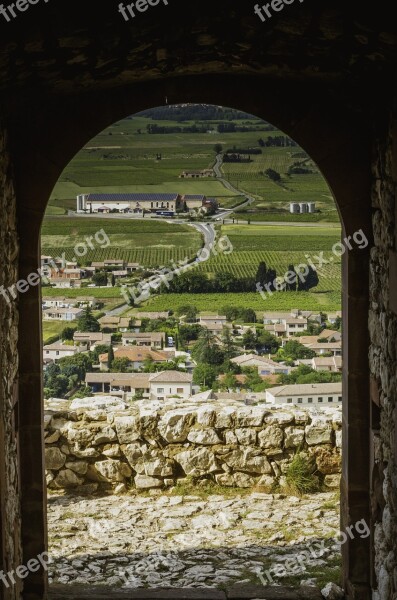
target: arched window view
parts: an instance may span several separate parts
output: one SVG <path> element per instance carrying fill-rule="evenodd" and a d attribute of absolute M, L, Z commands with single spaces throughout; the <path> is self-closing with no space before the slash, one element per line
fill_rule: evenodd
<path fill-rule="evenodd" d="M 315 162 L 293 139 L 269 123 L 234 108 L 186 103 L 152 108 L 113 124 L 90 141 L 68 165 L 54 189 L 42 225 L 41 241 L 45 438 L 48 495 L 49 575 L 51 586 L 111 586 L 125 589 L 206 587 L 232 591 L 245 586 L 291 586 L 324 589 L 337 595 L 341 580 L 341 547 L 348 537 L 367 538 L 370 532 L 364 519 L 345 533 L 339 523 L 342 410 L 341 262 L 343 254 L 369 246 L 362 229 L 344 238 L 333 195 Z"/>

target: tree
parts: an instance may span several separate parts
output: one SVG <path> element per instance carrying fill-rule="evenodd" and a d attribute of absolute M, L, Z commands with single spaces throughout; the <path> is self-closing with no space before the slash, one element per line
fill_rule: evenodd
<path fill-rule="evenodd" d="M 263 352 L 268 353 L 275 354 L 278 350 L 281 345 L 280 339 L 273 335 L 268 331 L 263 331 L 258 335 L 257 340 L 257 348 Z"/>
<path fill-rule="evenodd" d="M 96 332 L 100 331 L 100 325 L 98 320 L 93 316 L 91 308 L 87 306 L 84 311 L 83 315 L 78 319 L 77 323 L 77 327 L 80 332 Z"/>
<path fill-rule="evenodd" d="M 256 282 L 261 284 L 263 286 L 267 281 L 267 267 L 265 262 L 263 261 L 262 260 L 259 264 L 256 275 Z"/>
<path fill-rule="evenodd" d="M 256 348 L 257 342 L 257 338 L 256 334 L 251 330 L 253 329 L 248 329 L 244 334 L 242 338 L 242 342 L 245 349 L 250 349 L 254 350 Z"/>
<path fill-rule="evenodd" d="M 207 364 L 198 364 L 194 370 L 193 375 L 193 383 L 200 386 L 203 388 L 207 389 L 212 387 L 218 375 L 218 371 L 213 365 Z"/>
<path fill-rule="evenodd" d="M 275 182 L 279 182 L 281 181 L 281 177 L 280 173 L 270 168 L 268 168 L 265 172 L 265 173 L 269 178 L 270 179 Z"/>
<path fill-rule="evenodd" d="M 201 325 L 197 324 L 188 325 L 184 324 L 179 326 L 179 342 L 182 348 L 186 348 L 190 341 L 196 341 L 203 329 Z"/>
<path fill-rule="evenodd" d="M 196 306 L 188 304 L 186 305 L 182 305 L 178 307 L 177 311 L 176 311 L 178 316 L 184 316 L 186 322 L 194 323 L 197 319 L 198 310 Z"/>
<path fill-rule="evenodd" d="M 111 366 L 114 360 L 114 353 L 112 345 L 109 345 L 108 354 L 108 368 L 110 371 L 111 367 Z"/>
<path fill-rule="evenodd" d="M 340 316 L 337 316 L 335 320 L 334 327 L 334 329 L 339 330 L 341 329 L 342 324 L 342 320 Z"/>
<path fill-rule="evenodd" d="M 234 373 L 228 372 L 225 376 L 222 382 L 221 381 L 220 387 L 227 390 L 228 391 L 232 390 L 232 391 L 236 390 L 237 387 L 241 387 Z"/>
<path fill-rule="evenodd" d="M 303 345 L 297 340 L 289 340 L 284 346 L 284 351 L 285 355 L 295 360 L 298 359 L 307 359 L 312 358 L 317 355 L 314 351 L 308 348 Z"/>
<path fill-rule="evenodd" d="M 214 150 L 216 154 L 220 154 L 222 152 L 223 148 L 222 144 L 218 143 L 214 145 Z"/>
<path fill-rule="evenodd" d="M 288 281 L 286 281 L 286 290 L 289 291 L 297 291 L 297 287 L 298 283 L 297 276 L 294 265 L 290 264 L 288 267 Z"/>
<path fill-rule="evenodd" d="M 298 291 L 307 291 L 312 288 L 317 286 L 319 282 L 318 274 L 316 269 L 307 264 L 308 271 L 307 275 L 303 278 L 299 278 L 298 285 Z"/>
<path fill-rule="evenodd" d="M 111 371 L 114 372 L 122 373 L 129 372 L 130 370 L 130 362 L 128 358 L 124 357 L 120 358 L 116 358 L 112 361 L 111 366 Z"/>
<path fill-rule="evenodd" d="M 107 284 L 107 274 L 105 271 L 101 271 L 96 273 L 92 276 L 92 281 L 94 282 L 97 287 L 106 286 Z"/>
<path fill-rule="evenodd" d="M 213 291 L 216 292 L 226 293 L 238 291 L 238 279 L 232 274 L 228 272 L 217 272 L 213 281 Z"/>
<path fill-rule="evenodd" d="M 275 289 L 274 283 L 277 278 L 277 273 L 275 269 L 271 269 L 269 268 L 267 272 L 266 279 L 266 284 L 268 285 L 268 289 L 273 290 Z"/>
<path fill-rule="evenodd" d="M 108 353 L 109 347 L 110 346 L 103 344 L 101 344 L 96 346 L 92 352 L 93 360 L 96 363 L 98 363 L 100 355 Z"/>
<path fill-rule="evenodd" d="M 63 329 L 61 334 L 61 338 L 63 341 L 68 340 L 73 340 L 74 334 L 76 332 L 76 328 L 71 327 L 67 327 Z"/>
<path fill-rule="evenodd" d="M 192 356 L 197 363 L 206 363 L 210 365 L 220 365 L 223 361 L 224 357 L 223 353 L 217 344 L 213 335 L 208 329 L 203 329 L 199 336 L 198 340 L 192 350 Z"/>
<path fill-rule="evenodd" d="M 257 367 L 247 367 L 243 369 L 243 374 L 247 375 L 246 376 L 246 380 L 244 386 L 244 387 L 253 391 L 260 391 L 264 384 L 264 382 L 258 373 Z"/>
<path fill-rule="evenodd" d="M 236 348 L 235 344 L 234 344 L 230 329 L 229 327 L 223 327 L 221 335 L 221 339 L 223 355 L 225 360 L 229 360 L 237 355 Z"/>
<path fill-rule="evenodd" d="M 339 372 L 317 371 L 306 365 L 300 365 L 288 375 L 282 373 L 279 377 L 279 384 L 283 385 L 296 384 L 321 383 L 325 383 L 340 382 L 342 379 L 342 374 Z"/>

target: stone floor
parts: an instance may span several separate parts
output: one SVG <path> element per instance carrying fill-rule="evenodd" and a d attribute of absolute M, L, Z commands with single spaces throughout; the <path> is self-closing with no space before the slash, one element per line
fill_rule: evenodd
<path fill-rule="evenodd" d="M 304 499 L 259 493 L 203 496 L 157 495 L 135 496 L 78 497 L 50 495 L 48 509 L 50 552 L 49 576 L 54 599 L 58 597 L 84 598 L 84 586 L 99 586 L 97 598 L 203 598 L 207 600 L 227 598 L 283 598 L 296 600 L 302 597 L 303 586 L 324 585 L 324 576 L 337 577 L 339 554 L 332 539 L 339 531 L 338 500 L 333 493 L 316 494 Z M 311 548 L 319 549 L 297 572 L 276 576 L 272 570 L 270 582 L 265 572 Z M 299 593 L 280 589 L 280 585 L 295 586 Z M 264 585 L 269 583 L 273 586 L 265 592 L 272 595 L 264 596 Z M 118 596 L 109 595 L 109 587 L 118 592 Z"/>
<path fill-rule="evenodd" d="M 53 586 L 47 600 L 324 600 L 318 588 L 302 586 L 296 590 L 280 587 L 269 587 L 239 586 L 223 591 L 211 589 L 199 590 L 157 589 L 130 591 L 123 591 L 109 592 L 109 588 L 83 588 L 73 593 L 68 586 Z"/>

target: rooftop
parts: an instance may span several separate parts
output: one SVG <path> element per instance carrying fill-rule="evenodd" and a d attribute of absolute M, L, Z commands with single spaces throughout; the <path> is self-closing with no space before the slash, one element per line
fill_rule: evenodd
<path fill-rule="evenodd" d="M 164 371 L 154 374 L 150 376 L 150 382 L 155 382 L 159 383 L 161 382 L 168 383 L 179 382 L 192 383 L 192 375 L 190 374 L 178 371 L 173 371 Z"/>
<path fill-rule="evenodd" d="M 279 386 L 266 390 L 272 395 L 276 397 L 279 396 L 302 396 L 312 394 L 316 395 L 327 394 L 342 394 L 342 385 L 341 381 L 336 383 L 307 384 L 304 384 Z"/>

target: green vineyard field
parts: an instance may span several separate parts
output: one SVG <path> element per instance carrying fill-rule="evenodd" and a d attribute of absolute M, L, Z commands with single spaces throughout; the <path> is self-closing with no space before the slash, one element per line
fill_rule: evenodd
<path fill-rule="evenodd" d="M 297 292 L 278 292 L 263 299 L 260 293 L 247 293 L 205 294 L 164 294 L 150 299 L 145 303 L 139 306 L 137 310 L 160 311 L 171 310 L 175 311 L 179 306 L 190 304 L 196 306 L 199 311 L 213 313 L 221 311 L 223 307 L 230 305 L 245 308 L 251 308 L 260 314 L 266 311 L 287 311 L 298 308 L 305 310 L 321 311 L 326 312 L 340 310 L 341 306 L 340 292 L 325 293 Z"/>
<path fill-rule="evenodd" d="M 300 264 L 307 264 L 308 261 L 303 252 L 271 251 L 241 251 L 226 255 L 222 255 L 212 258 L 202 264 L 197 268 L 201 271 L 213 275 L 220 272 L 228 272 L 239 278 L 250 277 L 255 277 L 260 262 L 264 261 L 268 267 L 276 269 L 278 276 L 283 276 L 287 271 L 290 264 L 297 266 Z M 315 290 L 321 292 L 338 291 L 341 289 L 341 266 L 340 259 L 336 260 L 331 264 L 325 265 L 318 271 L 319 279 L 319 284 Z"/>

